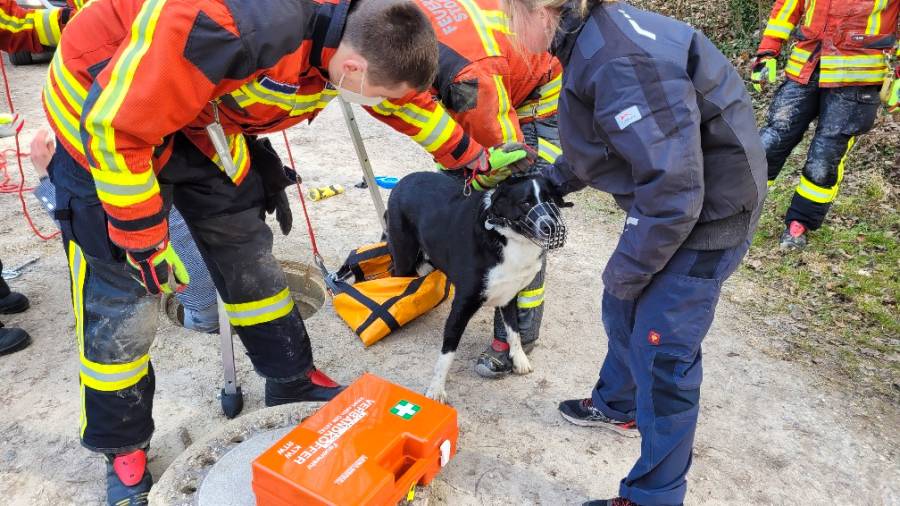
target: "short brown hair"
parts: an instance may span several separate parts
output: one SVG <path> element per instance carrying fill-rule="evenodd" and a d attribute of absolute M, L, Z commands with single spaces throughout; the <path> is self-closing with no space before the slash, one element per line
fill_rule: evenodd
<path fill-rule="evenodd" d="M 368 81 L 377 86 L 388 86 L 405 83 L 419 91 L 424 91 L 432 86 L 438 70 L 438 46 L 436 36 L 428 19 L 421 9 L 410 0 L 354 0 L 351 6 L 343 39 L 368 62 Z"/>

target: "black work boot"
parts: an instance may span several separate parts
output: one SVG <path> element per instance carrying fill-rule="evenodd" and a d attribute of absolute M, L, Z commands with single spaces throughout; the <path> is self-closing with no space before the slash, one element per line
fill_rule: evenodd
<path fill-rule="evenodd" d="M 26 348 L 30 342 L 30 337 L 28 333 L 21 329 L 17 328 L 5 328 L 1 321 L 0 324 L 0 355 L 11 353 Z"/>
<path fill-rule="evenodd" d="M 28 309 L 30 305 L 28 298 L 23 294 L 15 292 L 9 292 L 8 294 L 0 298 L 0 313 L 7 314 L 21 313 Z"/>
<path fill-rule="evenodd" d="M 143 506 L 148 504 L 148 497 L 153 481 L 149 471 L 146 467 L 147 458 L 145 449 L 134 450 L 134 451 L 117 455 L 107 454 L 107 506 Z"/>
<path fill-rule="evenodd" d="M 265 389 L 265 405 L 269 407 L 296 402 L 308 402 L 329 401 L 345 388 L 335 382 L 322 372 L 315 368 L 307 373 L 305 377 L 289 382 L 277 382 L 266 378 Z"/>

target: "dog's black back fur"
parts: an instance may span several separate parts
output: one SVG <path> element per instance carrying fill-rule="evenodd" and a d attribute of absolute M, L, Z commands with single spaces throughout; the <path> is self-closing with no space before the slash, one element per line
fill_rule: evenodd
<path fill-rule="evenodd" d="M 425 254 L 434 267 L 445 273 L 457 289 L 467 293 L 472 289 L 477 289 L 484 274 L 484 269 L 499 262 L 505 239 L 501 234 L 486 230 L 484 224 L 487 219 L 484 194 L 476 191 L 467 197 L 463 196 L 459 181 L 449 176 L 432 172 L 420 172 L 404 177 L 392 191 L 388 208 L 388 240 L 394 260 L 394 274 L 401 276 L 415 275 L 416 269 Z"/>

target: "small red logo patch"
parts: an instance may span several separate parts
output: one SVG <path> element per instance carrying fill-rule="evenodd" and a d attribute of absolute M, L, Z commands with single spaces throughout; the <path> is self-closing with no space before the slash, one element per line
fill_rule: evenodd
<path fill-rule="evenodd" d="M 661 336 L 660 335 L 657 331 L 653 330 L 651 330 L 648 335 L 648 342 L 652 345 L 657 346 L 659 345 Z"/>

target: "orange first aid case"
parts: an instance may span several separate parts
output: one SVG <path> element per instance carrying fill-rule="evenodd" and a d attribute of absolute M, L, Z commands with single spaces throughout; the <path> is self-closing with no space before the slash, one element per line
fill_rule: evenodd
<path fill-rule="evenodd" d="M 359 505 L 393 505 L 404 499 L 416 484 L 427 485 L 457 451 L 458 430 L 456 410 L 370 374 L 365 374 L 256 459 L 252 466 L 252 486 L 259 506 L 317 505 L 352 506 Z"/>

